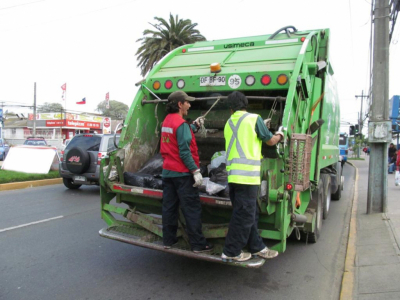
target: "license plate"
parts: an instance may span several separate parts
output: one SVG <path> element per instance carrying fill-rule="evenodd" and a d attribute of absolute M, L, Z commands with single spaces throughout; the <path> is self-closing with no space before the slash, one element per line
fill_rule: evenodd
<path fill-rule="evenodd" d="M 225 86 L 226 84 L 226 77 L 224 76 L 206 76 L 204 77 L 200 77 L 200 86 Z"/>
<path fill-rule="evenodd" d="M 75 176 L 74 179 L 74 181 L 86 181 L 86 177 L 82 176 Z"/>

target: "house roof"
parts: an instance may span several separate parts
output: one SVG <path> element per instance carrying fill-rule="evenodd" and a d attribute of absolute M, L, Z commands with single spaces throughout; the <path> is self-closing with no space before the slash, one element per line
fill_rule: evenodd
<path fill-rule="evenodd" d="M 4 128 L 22 128 L 27 127 L 27 123 L 28 121 L 27 119 L 11 118 L 6 118 L 8 119 L 4 119 Z"/>

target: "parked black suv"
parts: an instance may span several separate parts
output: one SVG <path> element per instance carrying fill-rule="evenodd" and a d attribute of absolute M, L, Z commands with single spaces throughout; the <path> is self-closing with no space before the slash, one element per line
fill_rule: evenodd
<path fill-rule="evenodd" d="M 108 152 L 116 149 L 114 142 L 114 134 L 94 134 L 89 133 L 75 135 L 64 150 L 61 152 L 59 172 L 65 186 L 70 189 L 77 189 L 82 185 L 88 185 L 99 184 L 100 165 L 101 159 L 107 156 Z M 119 141 L 119 134 L 116 138 L 117 145 Z"/>

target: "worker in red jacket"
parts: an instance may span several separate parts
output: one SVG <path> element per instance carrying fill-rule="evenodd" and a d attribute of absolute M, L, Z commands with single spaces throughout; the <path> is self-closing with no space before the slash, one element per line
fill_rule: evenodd
<path fill-rule="evenodd" d="M 201 117 L 195 120 L 193 124 L 189 125 L 184 118 L 188 113 L 189 108 L 191 107 L 190 102 L 196 99 L 189 96 L 183 91 L 176 91 L 169 95 L 166 109 L 168 114 L 162 123 L 160 152 L 163 158 L 163 169 L 162 173 L 163 187 L 162 217 L 163 231 L 163 243 L 165 249 L 168 249 L 178 242 L 177 236 L 179 209 L 180 206 L 186 222 L 186 229 L 191 247 L 193 252 L 198 253 L 211 251 L 214 245 L 207 243 L 202 231 L 201 210 L 201 206 L 198 187 L 202 184 L 202 177 L 199 166 L 199 158 L 198 149 L 193 131 L 199 128 L 204 121 Z"/>

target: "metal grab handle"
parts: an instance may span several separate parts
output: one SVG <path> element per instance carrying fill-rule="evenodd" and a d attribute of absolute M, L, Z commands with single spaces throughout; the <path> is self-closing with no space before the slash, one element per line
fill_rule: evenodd
<path fill-rule="evenodd" d="M 114 141 L 114 145 L 118 150 L 118 146 L 116 142 L 116 138 L 117 132 L 119 129 L 120 125 L 124 124 L 122 123 L 124 122 L 120 122 L 120 124 L 119 122 L 115 128 L 114 133 L 113 143 Z M 124 126 L 121 126 L 121 130 L 123 127 Z"/>
<path fill-rule="evenodd" d="M 278 30 L 269 37 L 268 40 L 271 40 L 278 34 L 282 31 L 285 30 L 285 31 L 289 38 L 290 38 L 290 32 L 288 29 L 293 29 L 293 31 L 291 33 L 294 33 L 298 31 L 294 26 L 287 26 L 283 27 Z"/>

